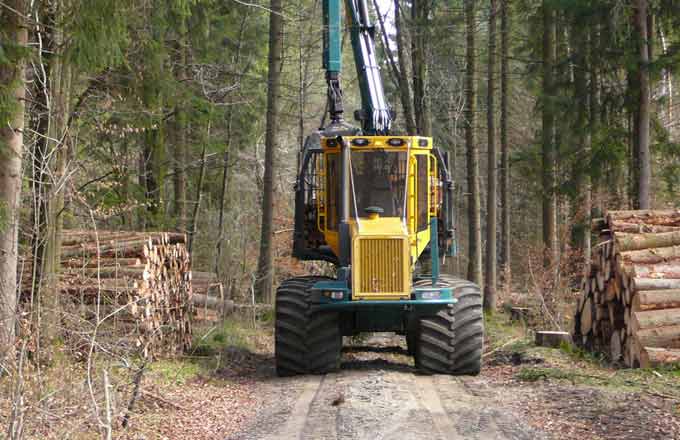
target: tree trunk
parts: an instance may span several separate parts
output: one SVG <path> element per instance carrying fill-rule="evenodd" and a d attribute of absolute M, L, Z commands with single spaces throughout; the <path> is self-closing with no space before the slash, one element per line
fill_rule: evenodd
<path fill-rule="evenodd" d="M 501 262 L 504 286 L 509 288 L 511 280 L 510 262 L 511 264 L 510 241 L 510 173 L 508 131 L 508 109 L 509 75 L 508 68 L 509 44 L 508 35 L 509 31 L 508 10 L 508 0 L 501 0 L 501 70 L 500 125 L 501 163 L 500 195 L 501 201 Z"/>
<path fill-rule="evenodd" d="M 173 185 L 174 193 L 173 214 L 176 226 L 174 227 L 178 232 L 182 232 L 186 231 L 187 207 L 186 202 L 187 180 L 186 165 L 187 167 L 187 132 L 186 113 L 181 109 L 177 107 L 176 122 L 174 129 L 176 137 L 174 144 L 174 156 L 172 160 L 173 165 Z"/>
<path fill-rule="evenodd" d="M 487 212 L 486 263 L 484 290 L 484 308 L 487 312 L 494 313 L 496 306 L 497 266 L 497 183 L 497 157 L 495 131 L 495 104 L 494 100 L 495 88 L 496 35 L 497 0 L 490 0 L 489 26 L 488 35 L 489 39 L 487 72 L 488 76 L 487 87 L 487 122 L 488 152 L 487 175 L 488 179 Z"/>
<path fill-rule="evenodd" d="M 222 177 L 219 204 L 218 229 L 218 236 L 216 244 L 215 272 L 219 278 L 221 273 L 222 261 L 222 249 L 224 238 L 224 217 L 225 211 L 228 207 L 228 201 L 229 187 L 231 146 L 232 142 L 233 112 L 233 106 L 229 106 L 225 117 L 226 125 L 226 135 L 224 143 Z M 234 65 L 239 65 L 241 60 L 241 55 L 246 27 L 247 20 L 249 16 L 249 10 L 243 13 L 240 25 L 239 34 L 236 50 L 234 57 Z"/>
<path fill-rule="evenodd" d="M 475 142 L 475 114 L 476 110 L 475 93 L 475 68 L 476 64 L 475 41 L 475 21 L 476 15 L 475 0 L 465 0 L 466 35 L 466 57 L 465 90 L 466 97 L 465 116 L 466 120 L 465 133 L 467 156 L 467 178 L 469 198 L 468 205 L 469 238 L 468 253 L 468 279 L 480 285 L 482 284 L 481 217 L 481 208 L 479 174 L 478 148 Z"/>
<path fill-rule="evenodd" d="M 586 73 L 588 68 L 586 54 L 588 49 L 587 38 L 582 31 L 578 29 L 579 23 L 578 17 L 572 17 L 572 27 L 571 32 L 573 52 L 574 90 L 574 95 L 573 99 L 576 104 L 576 122 L 573 127 L 577 135 L 577 155 L 578 159 L 573 171 L 576 183 L 576 193 L 573 200 L 572 225 L 572 240 L 577 249 L 582 250 L 584 264 L 589 264 L 591 255 L 591 223 L 590 218 L 591 202 L 590 178 L 585 166 L 590 163 L 591 126 L 588 122 L 589 105 L 588 101 L 589 93 L 586 80 Z"/>
<path fill-rule="evenodd" d="M 67 146 L 65 142 L 65 134 L 59 129 L 65 129 L 65 116 L 67 112 L 69 86 L 65 84 L 63 88 L 53 90 L 51 127 L 56 127 L 50 130 L 50 139 L 61 139 L 61 142 L 50 142 L 57 151 L 53 172 L 53 180 L 49 193 L 45 245 L 42 274 L 45 284 L 41 290 L 41 338 L 44 344 L 53 342 L 58 336 L 60 309 L 59 300 L 58 279 L 60 266 L 61 240 L 61 232 L 63 228 L 64 190 L 68 187 L 61 182 L 65 177 L 66 166 Z M 64 68 L 59 77 L 55 77 L 54 81 L 70 82 L 69 68 Z M 51 70 L 56 74 L 60 70 Z"/>
<path fill-rule="evenodd" d="M 649 74 L 650 52 L 650 44 L 647 26 L 648 18 L 648 7 L 647 0 L 636 0 L 635 23 L 639 48 L 638 74 L 639 98 L 637 109 L 637 126 L 638 132 L 636 149 L 638 156 L 633 159 L 639 161 L 639 173 L 637 185 L 638 203 L 636 209 L 649 209 L 651 202 L 651 160 L 649 143 L 650 139 L 650 81 Z"/>
<path fill-rule="evenodd" d="M 47 154 L 54 158 L 54 162 L 45 164 L 50 173 L 50 182 L 47 192 L 47 207 L 45 243 L 42 272 L 44 284 L 40 292 L 41 315 L 40 320 L 41 326 L 40 333 L 42 345 L 48 349 L 59 336 L 60 308 L 58 283 L 60 266 L 61 242 L 61 232 L 63 228 L 64 192 L 67 187 L 63 181 L 66 174 L 66 163 L 68 154 L 67 131 L 67 117 L 70 112 L 71 67 L 66 60 L 63 47 L 64 41 L 62 31 L 58 26 L 63 20 L 65 13 L 63 3 L 54 2 L 50 13 L 54 18 L 55 26 L 49 30 L 53 54 L 50 58 L 49 79 L 49 94 L 50 98 L 49 117 L 49 126 L 47 134 Z"/>
<path fill-rule="evenodd" d="M 417 134 L 416 126 L 413 113 L 413 107 L 411 97 L 411 92 L 408 77 L 408 65 L 406 61 L 406 54 L 402 21 L 400 0 L 394 0 L 395 14 L 395 29 L 398 60 L 400 73 L 399 77 L 400 91 L 400 95 L 404 114 L 404 118 L 407 134 L 412 135 Z"/>
<path fill-rule="evenodd" d="M 187 202 L 186 198 L 187 190 L 187 171 L 186 173 L 187 161 L 188 121 L 186 109 L 184 103 L 180 103 L 176 108 L 176 117 L 175 130 L 176 138 L 174 144 L 174 156 L 172 162 L 174 166 L 173 175 L 174 197 L 174 214 L 176 225 L 176 230 L 180 232 L 186 231 L 187 225 Z M 184 83 L 188 78 L 187 55 L 188 51 L 188 40 L 185 35 L 179 38 L 178 50 L 179 54 L 178 79 L 179 83 Z"/>
<path fill-rule="evenodd" d="M 429 25 L 429 0 L 413 0 L 412 5 L 412 59 L 413 81 L 414 109 L 417 134 L 423 136 L 431 136 L 432 132 L 432 127 L 430 113 L 429 97 L 427 90 L 428 60 L 428 53 Z"/>
<path fill-rule="evenodd" d="M 165 129 L 165 122 L 162 113 L 164 99 L 163 90 L 159 85 L 164 67 L 162 58 L 155 56 L 149 63 L 144 66 L 142 90 L 142 102 L 147 111 L 152 114 L 145 128 L 143 140 L 143 168 L 144 184 L 147 207 L 147 217 L 145 223 L 146 227 L 158 225 L 161 221 L 164 186 L 166 171 L 166 154 L 164 141 Z"/>
<path fill-rule="evenodd" d="M 144 179 L 146 198 L 148 204 L 147 208 L 148 216 L 146 223 L 147 227 L 152 227 L 158 224 L 160 220 L 159 216 L 162 197 L 164 174 L 164 151 L 162 121 L 159 117 L 156 127 L 147 127 L 144 136 L 143 158 L 144 172 Z"/>
<path fill-rule="evenodd" d="M 279 112 L 278 105 L 283 46 L 283 21 L 280 14 L 282 9 L 282 0 L 270 0 L 270 18 L 268 70 L 268 85 L 265 142 L 265 166 L 263 187 L 261 233 L 260 248 L 256 284 L 255 289 L 260 299 L 270 303 L 273 303 L 273 223 L 275 154 L 278 147 L 277 139 L 278 121 Z"/>
<path fill-rule="evenodd" d="M 210 135 L 211 123 L 209 119 L 207 123 L 206 136 L 203 145 L 201 157 L 201 163 L 196 190 L 196 195 L 194 207 L 191 219 L 190 229 L 187 248 L 191 256 L 194 241 L 197 230 L 198 216 L 202 199 L 202 190 L 204 183 L 206 171 L 206 156 L 207 146 L 210 142 Z"/>
<path fill-rule="evenodd" d="M 4 105 L 0 109 L 0 359 L 8 358 L 14 354 L 17 296 L 18 228 L 20 211 L 23 140 L 25 97 L 24 60 L 17 56 L 0 65 L 0 100 Z M 0 24 L 5 38 L 10 42 L 24 48 L 28 42 L 27 28 L 23 22 L 23 17 L 27 14 L 25 0 L 10 0 L 6 3 L 13 11 L 3 10 L 0 14 Z"/>
<path fill-rule="evenodd" d="M 544 264 L 550 267 L 556 260 L 557 247 L 556 226 L 555 179 L 555 163 L 556 159 L 555 144 L 555 127 L 554 104 L 555 95 L 554 84 L 555 38 L 555 27 L 554 12 L 545 0 L 542 7 L 543 11 L 543 69 L 542 124 L 542 181 L 543 195 L 542 206 L 543 242 L 545 250 L 545 257 Z"/>

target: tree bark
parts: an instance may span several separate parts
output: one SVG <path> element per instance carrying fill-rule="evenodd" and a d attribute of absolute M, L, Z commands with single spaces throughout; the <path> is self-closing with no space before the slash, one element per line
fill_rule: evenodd
<path fill-rule="evenodd" d="M 542 49 L 543 63 L 542 117 L 542 186 L 543 190 L 542 205 L 543 242 L 545 250 L 544 265 L 551 266 L 556 260 L 557 248 L 556 225 L 555 180 L 555 163 L 556 159 L 555 144 L 555 127 L 554 104 L 555 95 L 554 84 L 555 38 L 555 25 L 554 12 L 548 2 L 544 0 L 542 8 L 543 20 L 543 45 Z"/>
<path fill-rule="evenodd" d="M 501 75 L 500 80 L 501 84 L 500 111 L 501 175 L 500 181 L 501 213 L 501 264 L 503 275 L 503 284 L 509 288 L 511 281 L 510 265 L 511 261 L 510 244 L 510 173 L 508 131 L 508 104 L 509 82 L 509 44 L 508 35 L 510 28 L 508 14 L 508 0 L 501 0 Z"/>
<path fill-rule="evenodd" d="M 635 158 L 639 163 L 639 173 L 637 185 L 637 209 L 649 209 L 651 202 L 651 159 L 649 141 L 650 143 L 650 79 L 649 75 L 650 49 L 649 33 L 647 28 L 648 18 L 648 0 L 636 0 L 635 26 L 637 33 L 639 51 L 638 72 L 639 98 L 637 109 L 637 126 L 638 130 L 636 150 L 639 156 Z"/>
<path fill-rule="evenodd" d="M 165 132 L 163 113 L 164 91 L 159 85 L 164 67 L 163 58 L 155 55 L 143 68 L 142 101 L 146 110 L 152 114 L 145 129 L 143 137 L 143 156 L 142 160 L 143 180 L 147 205 L 147 217 L 144 222 L 146 227 L 158 225 L 161 220 L 161 207 L 164 200 L 164 182 L 166 174 L 166 154 L 164 138 Z"/>
<path fill-rule="evenodd" d="M 408 79 L 408 65 L 406 61 L 406 52 L 404 38 L 404 33 L 402 21 L 400 0 L 394 0 L 395 14 L 395 29 L 397 48 L 397 53 L 400 73 L 399 78 L 400 88 L 400 95 L 404 114 L 404 118 L 407 134 L 412 135 L 417 134 L 416 126 L 414 117 L 410 86 Z"/>
<path fill-rule="evenodd" d="M 223 163 L 221 189 L 219 203 L 218 236 L 216 246 L 215 272 L 219 278 L 221 273 L 222 261 L 222 249 L 224 238 L 224 218 L 225 210 L 229 208 L 228 198 L 229 192 L 230 164 L 233 122 L 233 106 L 229 106 L 225 117 L 226 125 L 226 134 L 223 155 Z M 240 25 L 239 34 L 236 50 L 234 57 L 234 65 L 239 65 L 241 60 L 241 53 L 242 51 L 247 20 L 249 16 L 249 10 L 246 10 L 243 14 Z"/>
<path fill-rule="evenodd" d="M 487 211 L 486 264 L 484 290 L 484 308 L 488 313 L 493 313 L 496 307 L 497 267 L 497 205 L 498 201 L 497 192 L 497 153 L 495 131 L 495 86 L 496 44 L 496 26 L 497 0 L 490 0 L 489 25 L 488 35 L 489 41 L 488 45 L 487 84 L 487 151 L 488 155 L 487 172 Z"/>
<path fill-rule="evenodd" d="M 41 325 L 40 335 L 43 347 L 49 348 L 59 336 L 60 307 L 58 283 L 60 266 L 61 242 L 61 233 L 63 228 L 64 192 L 67 187 L 64 183 L 68 151 L 67 134 L 67 120 L 70 110 L 71 68 L 65 58 L 63 32 L 58 25 L 50 30 L 53 55 L 50 57 L 49 80 L 50 105 L 49 110 L 49 126 L 47 134 L 47 154 L 55 158 L 53 164 L 45 164 L 51 172 L 47 203 L 46 231 L 42 275 L 44 284 L 40 292 L 41 315 L 40 319 Z M 54 2 L 50 12 L 55 18 L 55 25 L 62 22 L 66 13 L 62 2 Z"/>
<path fill-rule="evenodd" d="M 429 20 L 430 4 L 430 0 L 412 0 L 412 60 L 413 82 L 414 111 L 417 134 L 423 136 L 432 136 L 432 126 L 430 112 L 429 96 L 427 91 L 428 59 Z"/>
<path fill-rule="evenodd" d="M 164 146 L 163 137 L 162 120 L 158 118 L 156 127 L 148 127 L 145 132 L 144 137 L 143 155 L 144 183 L 146 199 L 148 204 L 147 208 L 148 216 L 146 223 L 147 227 L 153 227 L 159 223 L 159 219 L 163 188 L 163 181 L 165 176 L 164 155 Z"/>
<path fill-rule="evenodd" d="M 680 350 L 676 349 L 669 349 L 649 347 L 643 347 L 640 354 L 640 368 L 650 368 L 661 365 L 675 365 L 680 364 Z"/>
<path fill-rule="evenodd" d="M 680 231 L 675 232 L 655 233 L 629 234 L 617 233 L 614 241 L 616 252 L 622 252 L 649 249 L 650 248 L 662 248 L 680 245 Z"/>
<path fill-rule="evenodd" d="M 273 303 L 273 223 L 275 154 L 278 147 L 277 136 L 279 111 L 278 104 L 283 46 L 283 21 L 280 14 L 282 10 L 282 0 L 270 0 L 269 54 L 268 59 L 268 85 L 265 142 L 265 167 L 263 185 L 261 235 L 256 284 L 255 289 L 260 299 L 269 303 Z"/>
<path fill-rule="evenodd" d="M 481 217 L 481 203 L 480 196 L 478 148 L 475 142 L 475 114 L 476 110 L 475 77 L 476 56 L 475 49 L 475 23 L 476 13 L 475 0 L 465 0 L 466 37 L 466 57 L 465 90 L 466 97 L 465 114 L 466 121 L 465 132 L 467 159 L 467 178 L 469 198 L 468 203 L 468 215 L 469 235 L 468 256 L 469 260 L 467 275 L 468 279 L 480 285 L 482 284 Z"/>
<path fill-rule="evenodd" d="M 640 311 L 632 313 L 632 331 L 635 333 L 642 329 L 650 329 L 674 325 L 680 325 L 680 309 L 664 309 L 658 310 Z"/>
<path fill-rule="evenodd" d="M 190 255 L 192 251 L 195 236 L 197 232 L 198 216 L 202 199 L 202 190 L 204 183 L 206 171 L 206 158 L 207 146 L 210 141 L 210 135 L 211 123 L 210 120 L 207 122 L 206 137 L 202 147 L 201 164 L 196 190 L 196 199 L 191 219 L 190 229 L 188 237 L 188 241 L 187 248 Z"/>
<path fill-rule="evenodd" d="M 17 296 L 18 229 L 20 210 L 23 143 L 25 84 L 24 69 L 25 65 L 23 59 L 17 57 L 10 63 L 0 64 L 0 100 L 9 107 L 0 109 L 0 360 L 10 358 L 14 354 Z M 15 11 L 0 11 L 0 25 L 8 42 L 22 48 L 26 47 L 28 39 L 27 28 L 23 22 L 23 18 L 27 13 L 25 0 L 10 0 L 5 3 Z"/>
<path fill-rule="evenodd" d="M 176 138 L 174 143 L 173 172 L 174 200 L 174 214 L 176 225 L 176 230 L 180 232 L 186 231 L 187 225 L 187 174 L 186 170 L 187 164 L 188 121 L 185 103 L 181 103 L 175 108 L 176 113 L 175 130 Z M 189 77 L 187 65 L 188 57 L 188 39 L 185 34 L 179 37 L 179 43 L 177 49 L 179 53 L 178 82 L 183 84 Z M 186 27 L 182 25 L 182 30 Z"/>
<path fill-rule="evenodd" d="M 582 31 L 578 29 L 580 16 L 572 17 L 572 27 L 571 32 L 573 52 L 574 92 L 573 100 L 576 104 L 576 121 L 574 129 L 577 134 L 577 155 L 578 159 L 573 171 L 576 183 L 576 193 L 573 200 L 572 225 L 572 242 L 582 253 L 584 263 L 589 264 L 591 256 L 591 223 L 590 219 L 591 203 L 590 176 L 585 166 L 590 163 L 591 138 L 590 125 L 588 121 L 589 104 L 588 100 L 589 96 L 586 78 L 586 73 L 588 68 L 586 54 L 588 49 L 587 38 Z"/>

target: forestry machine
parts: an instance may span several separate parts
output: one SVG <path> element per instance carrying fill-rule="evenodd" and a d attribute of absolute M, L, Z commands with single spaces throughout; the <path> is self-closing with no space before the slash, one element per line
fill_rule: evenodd
<path fill-rule="evenodd" d="M 484 329 L 480 289 L 471 282 L 440 273 L 440 261 L 455 252 L 453 217 L 453 186 L 447 154 L 434 146 L 430 137 L 391 135 L 390 128 L 394 115 L 386 101 L 375 53 L 374 32 L 366 0 L 345 0 L 345 8 L 361 93 L 362 108 L 354 113 L 362 128 L 354 128 L 343 120 L 342 91 L 340 85 L 341 62 L 342 0 L 323 0 L 324 33 L 323 64 L 326 74 L 330 123 L 307 138 L 302 152 L 295 190 L 295 218 L 293 256 L 301 260 L 323 260 L 336 265 L 336 277 L 305 276 L 285 280 L 278 289 L 276 299 L 276 367 L 279 375 L 322 374 L 339 368 L 343 337 L 365 332 L 392 332 L 405 335 L 409 353 L 414 356 L 416 367 L 426 373 L 459 374 L 477 374 L 480 368 Z"/>

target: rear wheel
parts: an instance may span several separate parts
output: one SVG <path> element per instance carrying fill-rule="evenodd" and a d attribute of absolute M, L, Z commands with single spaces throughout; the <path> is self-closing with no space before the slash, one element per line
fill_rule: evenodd
<path fill-rule="evenodd" d="M 459 302 L 447 306 L 434 315 L 420 318 L 417 333 L 416 366 L 425 373 L 434 374 L 468 374 L 475 375 L 479 373 L 481 368 L 481 357 L 483 349 L 483 322 L 482 299 L 479 287 L 468 281 L 445 275 L 441 275 L 439 285 L 444 285 L 453 288 L 454 296 Z"/>
<path fill-rule="evenodd" d="M 338 313 L 312 311 L 310 289 L 316 282 L 329 279 L 324 277 L 310 277 L 294 278 L 284 281 L 277 290 L 276 302 L 275 337 L 275 352 L 277 375 L 282 376 L 288 376 L 298 374 L 324 374 L 338 369 L 340 364 L 340 356 L 342 345 L 342 337 L 340 331 Z"/>

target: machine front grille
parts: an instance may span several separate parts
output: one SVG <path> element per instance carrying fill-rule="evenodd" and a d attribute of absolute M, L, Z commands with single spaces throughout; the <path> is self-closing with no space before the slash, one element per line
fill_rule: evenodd
<path fill-rule="evenodd" d="M 404 246 L 403 239 L 385 238 L 365 238 L 359 240 L 360 264 L 360 294 L 383 293 L 404 293 Z"/>

